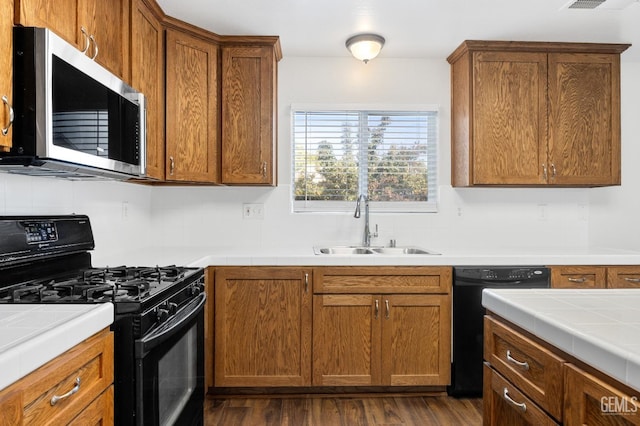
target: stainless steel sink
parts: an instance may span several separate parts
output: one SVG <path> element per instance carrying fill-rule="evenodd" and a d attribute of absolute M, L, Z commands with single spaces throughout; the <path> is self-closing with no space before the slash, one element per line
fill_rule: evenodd
<path fill-rule="evenodd" d="M 340 255 L 373 254 L 375 253 L 369 248 L 364 247 L 346 246 L 336 246 L 332 247 L 314 247 L 314 254 Z"/>
<path fill-rule="evenodd" d="M 383 247 L 381 248 L 371 248 L 376 253 L 386 255 L 438 255 L 438 253 L 417 247 Z"/>
<path fill-rule="evenodd" d="M 318 246 L 313 248 L 316 255 L 394 255 L 398 256 L 409 255 L 439 255 L 439 253 L 417 247 L 412 247 L 408 246 L 404 247 L 385 247 L 375 246 L 371 247 L 357 246 Z"/>

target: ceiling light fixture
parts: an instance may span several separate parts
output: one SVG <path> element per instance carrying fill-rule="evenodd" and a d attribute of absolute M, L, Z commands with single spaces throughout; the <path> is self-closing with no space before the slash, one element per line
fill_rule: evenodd
<path fill-rule="evenodd" d="M 375 34 L 360 34 L 350 37 L 346 42 L 346 47 L 356 59 L 361 60 L 366 64 L 370 60 L 376 57 L 381 50 L 386 40 L 382 36 Z"/>

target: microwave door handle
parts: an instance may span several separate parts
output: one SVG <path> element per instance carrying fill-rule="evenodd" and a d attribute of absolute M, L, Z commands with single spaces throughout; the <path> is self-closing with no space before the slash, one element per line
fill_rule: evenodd
<path fill-rule="evenodd" d="M 179 312 L 162 325 L 162 330 L 158 332 L 153 332 L 146 336 L 135 341 L 135 354 L 137 359 L 141 359 L 153 349 L 179 332 L 184 324 L 189 322 L 197 316 L 203 308 L 206 301 L 206 293 L 200 293 L 196 299 L 197 303 L 186 312 Z"/>

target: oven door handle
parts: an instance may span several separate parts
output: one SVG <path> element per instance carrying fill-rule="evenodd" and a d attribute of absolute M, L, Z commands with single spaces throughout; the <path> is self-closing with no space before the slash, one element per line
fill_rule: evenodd
<path fill-rule="evenodd" d="M 137 359 L 143 358 L 146 354 L 165 341 L 169 339 L 181 331 L 182 326 L 190 321 L 200 314 L 206 301 L 206 293 L 202 292 L 188 305 L 179 311 L 166 322 L 156 329 L 144 337 L 135 341 L 135 354 Z"/>

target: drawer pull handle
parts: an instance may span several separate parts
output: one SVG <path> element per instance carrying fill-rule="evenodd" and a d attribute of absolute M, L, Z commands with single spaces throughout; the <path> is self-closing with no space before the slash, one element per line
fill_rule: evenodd
<path fill-rule="evenodd" d="M 388 319 L 390 318 L 390 304 L 388 299 L 385 299 L 385 318 Z"/>
<path fill-rule="evenodd" d="M 640 283 L 640 278 L 635 278 L 625 277 L 624 280 L 628 282 L 636 283 Z"/>
<path fill-rule="evenodd" d="M 525 403 L 519 403 L 515 401 L 510 397 L 508 393 L 508 389 L 505 387 L 503 390 L 503 396 L 508 402 L 521 409 L 523 411 L 521 412 L 526 412 L 527 408 Z"/>
<path fill-rule="evenodd" d="M 374 316 L 376 320 L 378 319 L 379 315 L 379 300 L 376 299 L 375 301 Z"/>
<path fill-rule="evenodd" d="M 517 366 L 521 367 L 526 370 L 529 370 L 529 364 L 526 362 L 519 361 L 515 359 L 511 356 L 511 354 L 510 350 L 507 350 L 506 355 L 506 359 L 510 362 L 517 365 Z"/>
<path fill-rule="evenodd" d="M 63 399 L 67 398 L 76 393 L 79 391 L 80 387 L 81 380 L 78 376 L 75 381 L 75 386 L 68 392 L 60 396 L 55 395 L 51 398 L 50 405 L 52 406 L 56 405 L 57 402 Z"/>
<path fill-rule="evenodd" d="M 575 278 L 571 277 L 567 277 L 568 281 L 576 283 L 583 283 L 587 281 L 585 277 Z"/>
<path fill-rule="evenodd" d="M 308 273 L 304 273 L 304 279 L 305 289 L 305 293 L 308 293 L 309 287 L 309 275 Z"/>

